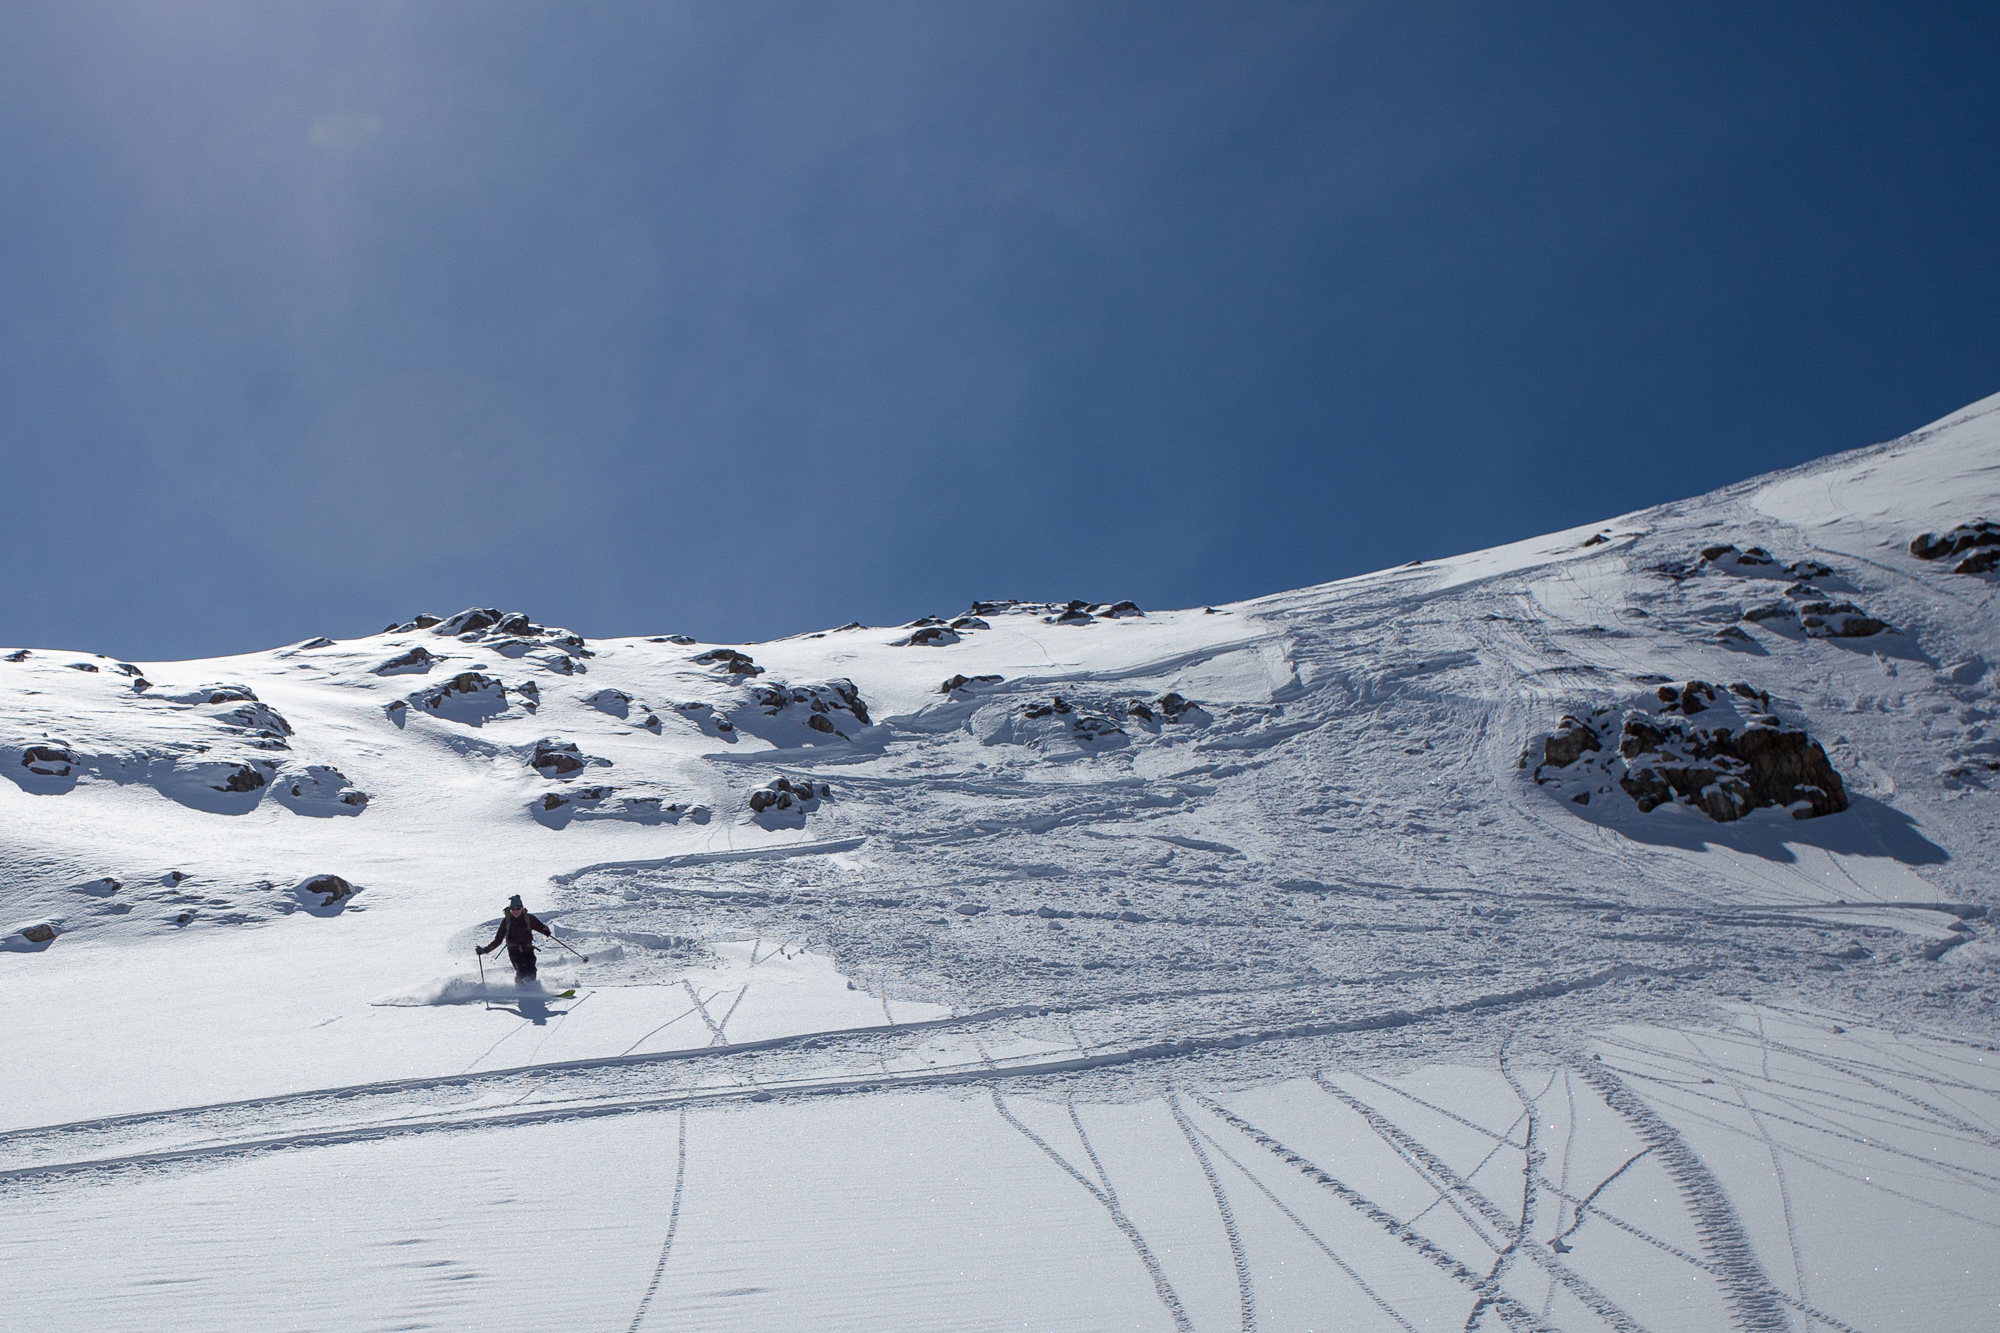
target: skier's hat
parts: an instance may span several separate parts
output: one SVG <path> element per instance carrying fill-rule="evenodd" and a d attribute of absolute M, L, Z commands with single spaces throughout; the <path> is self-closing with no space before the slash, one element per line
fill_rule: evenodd
<path fill-rule="evenodd" d="M 508 905 L 510 909 L 524 907 L 522 899 L 520 895 L 516 894 L 511 896 Z"/>

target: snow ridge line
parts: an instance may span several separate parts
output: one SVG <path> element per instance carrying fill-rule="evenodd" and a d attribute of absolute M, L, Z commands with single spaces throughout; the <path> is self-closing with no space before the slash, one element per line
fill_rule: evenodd
<path fill-rule="evenodd" d="M 1164 1099 L 1188 1142 L 1207 1180 L 1223 1223 L 1230 1248 L 1239 1291 L 1240 1325 L 1243 1333 L 1256 1333 L 1257 1326 L 1252 1275 L 1236 1219 L 1215 1171 L 1180 1103 L 1177 1094 L 1170 1089 Z"/>
<path fill-rule="evenodd" d="M 1492 1303 L 1511 1324 L 1547 1333 L 1557 1333 L 1524 1306 L 1465 1265 L 1451 1253 L 1401 1221 L 1378 1204 L 1246 1120 L 1199 1093 L 1189 1093 L 1200 1105 L 1265 1149 L 1324 1187 L 1448 1274 L 1482 1296 L 1492 1295 Z"/>
<path fill-rule="evenodd" d="M 1105 1183 L 1103 1190 L 1093 1184 L 1039 1135 L 1013 1115 L 1006 1107 L 998 1086 L 992 1089 L 994 1105 L 1000 1116 L 1028 1139 L 1105 1207 L 1115 1223 L 1129 1240 L 1152 1279 L 1157 1293 L 1171 1316 L 1179 1333 L 1193 1333 L 1193 1327 L 1177 1294 L 1141 1234 L 1125 1213 L 1112 1193 L 1087 1139 L 1082 1140 Z"/>
<path fill-rule="evenodd" d="M 676 1234 L 685 1181 L 688 1108 L 683 1104 L 679 1119 L 679 1140 L 676 1176 L 669 1217 L 669 1224 L 656 1267 L 627 1332 L 637 1333 L 661 1282 Z"/>
<path fill-rule="evenodd" d="M 1787 1333 L 1791 1323 L 1780 1302 L 1773 1299 L 1778 1291 L 1764 1272 L 1728 1196 L 1680 1134 L 1599 1061 L 1593 1061 L 1577 1069 L 1610 1107 L 1628 1121 L 1646 1144 L 1655 1150 L 1683 1196 L 1711 1267 L 1724 1288 L 1735 1328 L 1760 1333 Z"/>

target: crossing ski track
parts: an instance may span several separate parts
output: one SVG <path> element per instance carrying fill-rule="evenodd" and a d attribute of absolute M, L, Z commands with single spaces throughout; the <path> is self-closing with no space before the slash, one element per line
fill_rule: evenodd
<path fill-rule="evenodd" d="M 0 968 L 24 1071 L 0 1102 L 0 1268 L 29 1276 L 0 1320 L 48 1330 L 258 1327 L 1213 1329 L 1871 1330 L 1991 1326 L 2000 1315 L 2000 947 L 1989 911 L 2000 858 L 2000 584 L 1908 556 L 1909 538 L 2000 511 L 2000 398 L 1899 440 L 1576 530 L 1219 607 L 1060 619 L 1061 605 L 989 606 L 944 647 L 854 625 L 741 648 L 761 670 L 728 672 L 664 635 L 571 648 L 406 630 L 205 662 L 131 664 L 39 649 L 0 664 Z M 1766 810 L 1729 825 L 1671 805 L 1643 815 L 1613 786 L 1575 803 L 1537 782 L 1538 745 L 1563 715 L 1638 707 L 1687 680 L 1752 683 L 1826 747 L 1851 805 L 1819 820 Z M 516 888 L 581 956 L 550 957 L 543 991 L 474 983 L 469 951 Z M 1891 627 L 1867 639 L 1818 639 L 1743 610 L 1784 596 L 1790 564 Z M 191 785 L 202 765 L 242 761 L 282 774 L 284 798 Z M 428 707 L 410 692 L 483 671 L 486 705 Z M 784 775 L 825 795 L 752 815 L 749 792 Z M 61 743 L 80 771 L 52 776 L 24 766 L 30 747 Z M 1696 553 L 1724 542 L 1773 556 L 1732 573 Z M 548 1267 L 576 1275 L 562 1304 L 519 1275 Z M 546 741 L 576 745 L 574 772 L 531 767 Z M 327 872 L 358 890 L 324 903 L 302 887 Z M 419 645 L 439 663 L 410 674 L 390 661 Z"/>

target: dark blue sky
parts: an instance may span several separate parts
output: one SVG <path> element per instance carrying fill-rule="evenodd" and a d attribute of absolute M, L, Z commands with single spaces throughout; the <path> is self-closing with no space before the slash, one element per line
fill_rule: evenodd
<path fill-rule="evenodd" d="M 960 608 L 973 597 L 1135 599 L 1149 608 L 1236 599 L 1581 523 L 1903 432 L 2000 387 L 2000 16 L 1993 6 L 1049 4 L 260 4 L 9 5 L 0 16 L 0 641 L 163 659 L 368 632 L 418 611 L 498 604 L 596 636 L 677 631 L 726 642 Z"/>

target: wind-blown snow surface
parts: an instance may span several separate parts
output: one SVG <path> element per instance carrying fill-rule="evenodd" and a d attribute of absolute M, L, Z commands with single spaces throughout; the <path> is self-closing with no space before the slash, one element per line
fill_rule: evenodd
<path fill-rule="evenodd" d="M 2000 397 L 1899 441 L 1589 528 L 1221 608 L 979 604 L 957 619 L 719 647 L 664 637 L 591 641 L 498 613 L 206 662 L 134 663 L 46 650 L 0 653 L 0 971 L 13 1038 L 0 1114 L 0 1256 L 9 1325 L 38 1328 L 1939 1328 L 2000 1322 L 2000 1085 L 1994 1029 L 2000 958 L 1990 925 L 2000 646 L 1993 578 L 1910 555 L 1913 537 L 2000 514 Z M 1729 725 L 1821 745 L 1846 807 L 1815 819 L 1796 790 L 1727 824 L 1696 809 L 1718 786 L 1641 811 L 1620 781 L 1679 760 L 1620 744 L 1634 729 Z M 473 955 L 514 891 L 557 930 L 532 987 Z M 1572 764 L 1542 745 L 1566 714 L 1594 735 Z"/>

